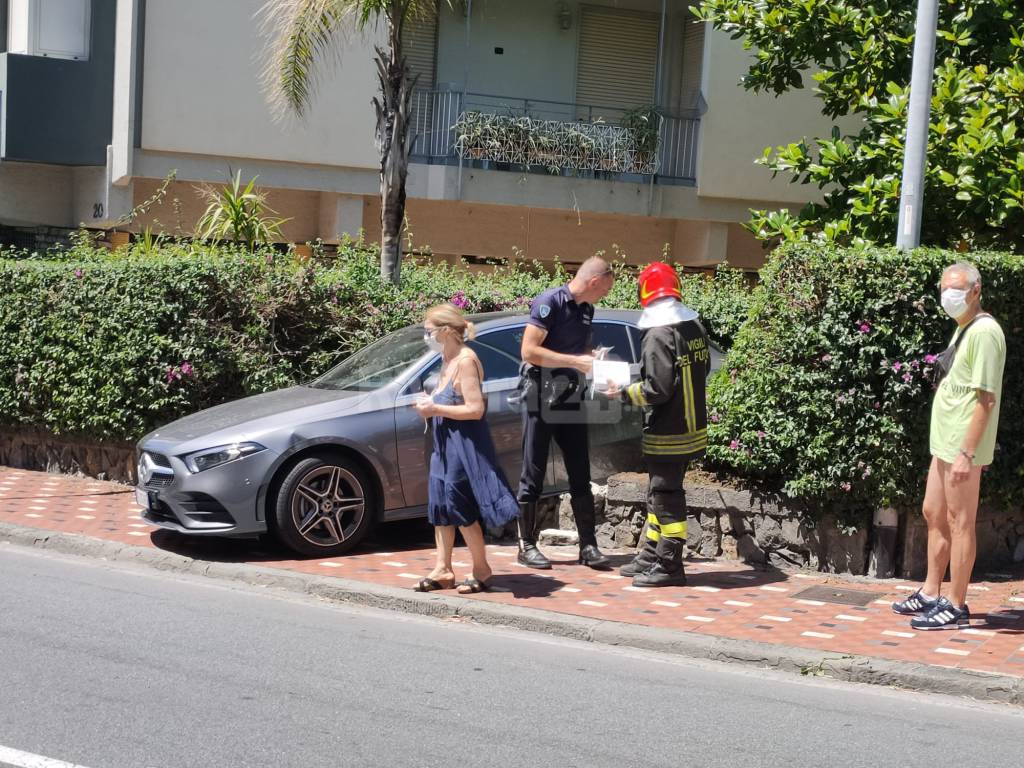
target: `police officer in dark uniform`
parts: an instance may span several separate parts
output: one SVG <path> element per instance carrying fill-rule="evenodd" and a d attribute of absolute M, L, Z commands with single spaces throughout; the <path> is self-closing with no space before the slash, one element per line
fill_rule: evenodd
<path fill-rule="evenodd" d="M 525 367 L 524 377 L 523 452 L 522 473 L 518 493 L 521 516 L 518 522 L 519 562 L 531 568 L 550 569 L 551 563 L 536 546 L 537 506 L 542 493 L 551 440 L 561 449 L 569 481 L 572 508 L 579 536 L 579 563 L 598 569 L 608 569 L 611 563 L 597 548 L 595 510 L 591 484 L 588 431 L 582 406 L 585 393 L 586 375 L 592 371 L 594 357 L 591 342 L 591 327 L 595 303 L 608 294 L 614 281 L 613 272 L 603 258 L 593 257 L 584 262 L 568 284 L 542 293 L 534 300 L 521 351 Z"/>

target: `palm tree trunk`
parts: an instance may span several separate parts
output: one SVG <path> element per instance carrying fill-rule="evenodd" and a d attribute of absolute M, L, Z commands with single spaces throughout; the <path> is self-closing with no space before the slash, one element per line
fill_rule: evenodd
<path fill-rule="evenodd" d="M 392 23 L 395 18 L 402 19 L 404 14 L 389 19 L 389 50 L 375 49 L 381 98 L 373 100 L 376 113 L 376 140 L 381 162 L 380 181 L 382 235 L 381 240 L 381 276 L 399 285 L 402 250 L 401 237 L 405 217 L 406 191 L 410 146 L 408 139 L 408 120 L 412 88 L 407 76 L 407 69 L 402 47 L 400 23 Z"/>

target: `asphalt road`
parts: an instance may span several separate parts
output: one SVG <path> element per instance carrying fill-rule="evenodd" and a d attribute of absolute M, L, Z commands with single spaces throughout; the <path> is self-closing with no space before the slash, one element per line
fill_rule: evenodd
<path fill-rule="evenodd" d="M 1024 713 L 1010 708 L 978 705 L 952 699 L 745 670 L 459 623 L 337 606 L 284 594 L 99 561 L 84 561 L 4 546 L 0 548 L 0 765 L 64 768 L 41 757 L 90 768 L 421 766 L 673 766 L 787 766 L 1018 766 L 1024 746 Z"/>

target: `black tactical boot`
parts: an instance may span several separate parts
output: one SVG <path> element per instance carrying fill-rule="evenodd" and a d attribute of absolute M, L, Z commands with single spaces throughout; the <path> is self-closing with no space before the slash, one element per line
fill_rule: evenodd
<path fill-rule="evenodd" d="M 571 505 L 579 537 L 580 550 L 579 563 L 597 570 L 611 570 L 611 562 L 606 556 L 602 554 L 597 546 L 596 535 L 596 515 L 592 495 L 588 498 L 579 499 L 571 498 Z"/>
<path fill-rule="evenodd" d="M 520 516 L 517 522 L 518 554 L 517 558 L 518 562 L 530 568 L 544 570 L 551 569 L 551 563 L 538 548 L 536 544 L 536 532 L 537 502 L 519 502 Z"/>

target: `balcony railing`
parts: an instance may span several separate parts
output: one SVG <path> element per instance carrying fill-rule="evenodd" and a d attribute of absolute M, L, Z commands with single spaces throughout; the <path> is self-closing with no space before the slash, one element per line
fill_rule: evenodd
<path fill-rule="evenodd" d="M 659 113 L 650 115 L 651 132 L 628 126 L 637 122 L 637 116 L 620 109 L 537 100 L 518 99 L 440 90 L 415 92 L 412 107 L 413 158 L 421 162 L 451 164 L 466 160 L 493 164 L 498 168 L 554 173 L 589 174 L 610 178 L 641 176 L 663 183 L 695 183 L 699 118 L 696 114 L 682 116 Z"/>

